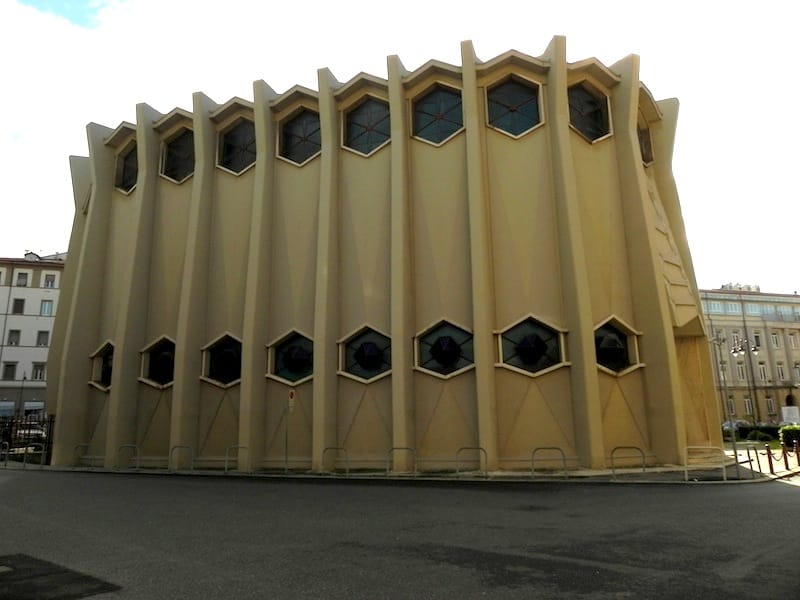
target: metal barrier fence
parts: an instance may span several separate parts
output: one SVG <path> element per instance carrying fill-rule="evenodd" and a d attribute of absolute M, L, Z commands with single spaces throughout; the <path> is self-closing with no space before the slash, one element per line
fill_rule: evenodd
<path fill-rule="evenodd" d="M 689 455 L 691 451 L 702 451 L 708 453 L 709 451 L 720 456 L 720 460 L 719 463 L 712 463 L 706 466 L 712 466 L 722 469 L 723 480 L 727 482 L 727 466 L 726 464 L 727 456 L 722 448 L 713 446 L 687 446 L 685 449 L 685 453 L 686 459 L 684 467 L 684 481 L 688 482 Z"/>
<path fill-rule="evenodd" d="M 0 417 L 0 455 L 4 456 L 3 465 L 7 466 L 7 460 L 22 456 L 23 466 L 27 461 L 27 455 L 31 453 L 28 449 L 35 447 L 40 449 L 32 453 L 39 454 L 41 464 L 48 464 L 51 456 L 55 417 L 51 415 L 39 418 L 31 417 Z"/>
<path fill-rule="evenodd" d="M 610 457 L 612 476 L 612 480 L 616 481 L 616 473 L 615 464 L 614 460 L 616 452 L 622 450 L 633 450 L 640 454 L 642 462 L 642 472 L 644 473 L 646 470 L 645 455 L 644 451 L 640 448 L 636 446 L 618 446 L 612 449 Z"/>

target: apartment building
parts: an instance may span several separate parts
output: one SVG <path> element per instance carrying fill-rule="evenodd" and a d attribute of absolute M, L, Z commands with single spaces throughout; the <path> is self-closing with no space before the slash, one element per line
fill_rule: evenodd
<path fill-rule="evenodd" d="M 42 256 L 28 251 L 23 258 L 0 258 L 0 416 L 43 414 L 48 411 L 46 390 L 47 374 L 47 359 L 57 307 L 65 254 Z"/>
<path fill-rule="evenodd" d="M 725 284 L 720 289 L 700 291 L 715 368 L 715 378 L 721 404 L 721 414 L 733 420 L 743 419 L 750 422 L 775 424 L 789 420 L 794 421 L 800 396 L 800 297 L 796 294 L 774 294 L 761 292 L 758 285 Z"/>

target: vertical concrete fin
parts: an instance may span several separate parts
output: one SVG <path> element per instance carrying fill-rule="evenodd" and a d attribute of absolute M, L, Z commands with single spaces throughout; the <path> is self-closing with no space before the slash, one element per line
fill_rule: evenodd
<path fill-rule="evenodd" d="M 397 448 L 415 448 L 413 384 L 413 309 L 413 255 L 411 241 L 411 211 L 409 201 L 408 141 L 410 137 L 407 107 L 403 85 L 403 78 L 406 72 L 398 56 L 389 56 L 387 60 L 391 129 L 391 229 L 390 236 L 391 270 L 390 280 L 391 314 L 390 336 L 392 341 L 392 412 L 393 446 Z M 398 450 L 393 453 L 393 469 L 407 472 L 412 467 L 410 453 L 406 450 Z"/>
<path fill-rule="evenodd" d="M 112 133 L 111 129 L 93 123 L 86 126 L 90 154 L 89 167 L 90 194 L 81 237 L 70 242 L 69 262 L 74 264 L 74 287 L 62 291 L 71 295 L 67 310 L 59 310 L 57 314 L 66 321 L 62 354 L 60 358 L 60 377 L 57 394 L 56 432 L 52 464 L 65 465 L 72 463 L 75 445 L 91 443 L 86 417 L 88 398 L 87 382 L 91 379 L 91 362 L 88 358 L 98 345 L 99 317 L 102 299 L 96 290 L 96 283 L 103 280 L 106 266 L 106 247 L 110 218 L 110 197 L 113 186 L 114 153 L 103 141 Z M 86 358 L 79 361 L 76 357 Z M 95 448 L 99 452 L 105 449 Z"/>
<path fill-rule="evenodd" d="M 321 141 L 321 161 L 319 198 L 314 325 L 314 376 L 313 395 L 312 468 L 318 472 L 326 469 L 323 459 L 325 447 L 336 446 L 336 421 L 339 318 L 338 305 L 339 251 L 339 199 L 338 162 L 340 126 L 334 93 L 339 84 L 328 69 L 320 69 L 318 73 Z M 325 458 L 333 459 L 335 454 L 329 454 Z"/>
<path fill-rule="evenodd" d="M 495 313 L 490 214 L 485 157 L 485 128 L 483 122 L 481 90 L 478 86 L 476 66 L 477 59 L 471 42 L 465 41 L 461 43 L 463 88 L 462 99 L 466 139 L 467 180 L 468 192 L 473 324 L 474 330 L 473 335 L 475 366 L 479 445 L 486 451 L 484 469 L 496 470 L 498 465 L 497 446 L 497 420 L 495 382 L 494 317 Z"/>
<path fill-rule="evenodd" d="M 258 469 L 264 456 L 265 433 L 263 425 L 266 417 L 267 389 L 265 377 L 266 368 L 267 321 L 269 313 L 269 289 L 272 259 L 271 252 L 271 239 L 273 223 L 274 177 L 275 156 L 272 149 L 276 135 L 276 127 L 269 104 L 278 95 L 262 80 L 253 83 L 254 97 L 254 113 L 257 151 L 253 196 L 243 323 L 241 396 L 239 418 L 239 444 L 245 446 L 238 454 L 238 466 L 240 470 L 249 471 Z"/>
<path fill-rule="evenodd" d="M 552 154 L 554 198 L 556 210 L 563 291 L 564 312 L 569 326 L 568 340 L 571 366 L 571 382 L 575 430 L 576 447 L 582 464 L 591 468 L 605 467 L 601 411 L 593 332 L 590 291 L 578 199 L 578 193 L 571 149 L 567 87 L 566 40 L 561 36 L 555 36 L 544 55 L 549 59 L 547 94 L 548 106 L 555 116 L 548 121 Z"/>
<path fill-rule="evenodd" d="M 151 124 L 158 118 L 159 113 L 145 104 L 139 104 L 136 109 L 137 121 L 137 151 L 138 173 L 135 190 L 127 197 L 126 202 L 135 203 L 135 213 L 129 226 L 134 235 L 133 246 L 129 248 L 127 268 L 122 281 L 122 291 L 115 334 L 114 365 L 109 396 L 106 459 L 106 467 L 111 468 L 117 463 L 119 445 L 136 443 L 136 422 L 141 350 L 147 342 L 145 338 L 147 321 L 150 261 L 151 257 L 153 216 L 160 157 L 160 142 Z"/>
<path fill-rule="evenodd" d="M 195 153 L 195 170 L 191 181 L 192 191 L 183 274 L 181 282 L 176 340 L 173 398 L 171 421 L 170 446 L 189 446 L 197 453 L 197 432 L 199 411 L 200 379 L 202 372 L 201 348 L 206 344 L 208 333 L 205 328 L 197 326 L 206 322 L 208 291 L 209 240 L 212 202 L 214 189 L 213 179 L 215 167 L 216 131 L 208 115 L 218 106 L 203 93 L 194 93 L 193 98 L 193 129 Z M 175 453 L 173 465 L 180 469 L 189 465 L 189 455 L 184 449 Z"/>
<path fill-rule="evenodd" d="M 642 361 L 661 368 L 645 369 L 643 376 L 646 380 L 649 427 L 652 447 L 661 462 L 681 464 L 685 438 L 685 427 L 682 419 L 683 411 L 679 373 L 669 302 L 654 236 L 656 229 L 647 207 L 651 203 L 640 152 L 637 128 L 639 99 L 639 56 L 631 55 L 615 64 L 612 68 L 621 75 L 621 83 L 614 89 L 613 115 L 615 126 L 615 136 L 626 239 L 632 289 L 637 291 L 631 296 L 638 323 L 649 323 L 647 336 L 642 336 L 640 346 Z"/>

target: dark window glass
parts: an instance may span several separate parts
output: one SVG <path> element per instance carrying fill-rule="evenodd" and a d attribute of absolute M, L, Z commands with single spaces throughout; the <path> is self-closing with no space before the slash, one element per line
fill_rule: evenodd
<path fill-rule="evenodd" d="M 21 330 L 9 330 L 8 339 L 8 346 L 16 346 L 20 344 L 21 334 Z"/>
<path fill-rule="evenodd" d="M 463 127 L 462 102 L 460 92 L 441 86 L 436 86 L 433 90 L 414 102 L 413 117 L 413 135 L 434 143 L 439 143 L 447 139 Z"/>
<path fill-rule="evenodd" d="M 313 341 L 295 332 L 278 345 L 275 350 L 275 357 L 274 374 L 286 380 L 294 382 L 310 376 L 313 372 Z"/>
<path fill-rule="evenodd" d="M 473 345 L 473 338 L 472 334 L 456 326 L 443 322 L 430 330 L 419 338 L 419 366 L 423 368 L 443 374 L 448 374 L 473 364 L 474 360 Z"/>
<path fill-rule="evenodd" d="M 148 363 L 147 378 L 161 385 L 165 385 L 173 381 L 174 377 L 174 360 L 175 344 L 168 339 L 162 339 L 153 346 L 148 352 Z"/>
<path fill-rule="evenodd" d="M 651 137 L 649 128 L 645 127 L 637 127 L 637 131 L 640 150 L 643 162 L 648 163 L 653 162 L 653 154 Z"/>
<path fill-rule="evenodd" d="M 391 343 L 389 338 L 371 329 L 365 329 L 347 342 L 345 346 L 345 360 L 344 371 L 364 379 L 371 379 L 391 369 Z"/>
<path fill-rule="evenodd" d="M 238 380 L 241 376 L 241 343 L 237 340 L 229 336 L 225 336 L 207 350 L 208 371 L 207 375 L 209 379 L 225 384 Z"/>
<path fill-rule="evenodd" d="M 256 161 L 256 143 L 254 123 L 246 119 L 241 119 L 236 124 L 220 135 L 219 164 L 227 169 L 239 174 Z"/>
<path fill-rule="evenodd" d="M 504 363 L 532 372 L 536 372 L 548 368 L 561 362 L 560 349 L 560 336 L 557 332 L 532 319 L 527 319 L 502 334 L 501 339 Z"/>
<path fill-rule="evenodd" d="M 114 346 L 107 343 L 94 359 L 96 364 L 93 376 L 95 382 L 105 387 L 110 387 L 112 379 L 113 362 Z"/>
<path fill-rule="evenodd" d="M 55 275 L 53 274 L 46 274 L 45 276 L 44 283 L 44 287 L 47 288 L 51 288 L 51 289 L 55 287 Z"/>
<path fill-rule="evenodd" d="M 25 299 L 13 299 L 12 314 L 24 314 Z"/>
<path fill-rule="evenodd" d="M 298 164 L 302 164 L 320 151 L 321 147 L 320 126 L 319 114 L 306 109 L 304 109 L 296 116 L 282 125 L 280 140 L 280 155 Z"/>
<path fill-rule="evenodd" d="M 346 117 L 346 124 L 345 145 L 364 154 L 368 154 L 380 146 L 390 138 L 390 122 L 389 107 L 387 103 L 373 98 L 368 98 L 357 107 L 348 113 Z"/>
<path fill-rule="evenodd" d="M 530 129 L 540 122 L 538 95 L 538 87 L 511 79 L 490 89 L 487 95 L 488 100 L 489 122 L 492 126 L 516 136 L 521 134 Z"/>
<path fill-rule="evenodd" d="M 630 366 L 628 343 L 628 336 L 616 327 L 610 323 L 606 323 L 595 331 L 594 335 L 595 339 L 596 357 L 598 364 L 614 371 L 620 371 Z"/>
<path fill-rule="evenodd" d="M 193 173 L 195 160 L 193 134 L 191 130 L 185 129 L 169 141 L 165 147 L 165 153 L 163 169 L 163 174 L 176 182 L 181 182 Z"/>
<path fill-rule="evenodd" d="M 49 346 L 49 331 L 37 331 L 37 346 Z"/>
<path fill-rule="evenodd" d="M 568 88 L 568 95 L 570 114 L 570 123 L 587 138 L 593 141 L 608 134 L 610 130 L 609 125 L 607 103 L 606 97 L 589 91 L 585 85 L 579 84 Z"/>
<path fill-rule="evenodd" d="M 138 173 L 138 164 L 137 149 L 135 144 L 123 155 L 119 156 L 118 158 L 116 187 L 126 192 L 131 191 L 136 184 Z"/>
<path fill-rule="evenodd" d="M 16 376 L 16 371 L 17 363 L 3 363 L 3 369 L 2 380 L 15 380 Z"/>

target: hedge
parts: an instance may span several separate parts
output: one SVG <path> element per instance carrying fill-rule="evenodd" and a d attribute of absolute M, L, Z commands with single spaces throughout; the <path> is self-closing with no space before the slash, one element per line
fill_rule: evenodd
<path fill-rule="evenodd" d="M 788 425 L 780 428 L 779 433 L 781 443 L 791 449 L 796 441 L 800 442 L 800 425 Z"/>

